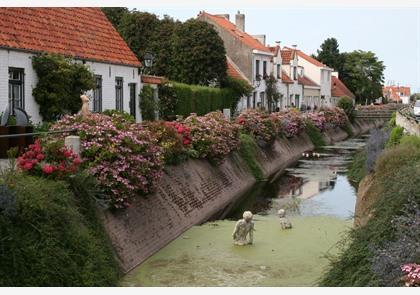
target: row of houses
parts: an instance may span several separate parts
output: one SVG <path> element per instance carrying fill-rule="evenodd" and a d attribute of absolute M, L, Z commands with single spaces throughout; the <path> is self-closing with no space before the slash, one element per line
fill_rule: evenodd
<path fill-rule="evenodd" d="M 135 117 L 137 122 L 141 121 L 141 111 L 139 107 L 139 94 L 144 84 L 153 85 L 157 96 L 156 86 L 162 81 L 157 77 L 142 75 L 143 66 L 107 18 L 100 8 L 86 8 L 0 8 L 0 114 L 8 105 L 22 108 L 28 113 L 34 123 L 42 122 L 38 106 L 31 93 L 37 84 L 38 78 L 32 66 L 32 57 L 41 52 L 56 53 L 72 58 L 74 62 L 86 64 L 95 75 L 96 85 L 88 94 L 91 98 L 90 109 L 97 113 L 107 109 L 114 109 L 128 112 Z M 197 18 L 212 24 L 224 42 L 227 54 L 228 74 L 246 81 L 254 88 L 252 95 L 242 98 L 238 106 L 239 110 L 249 108 L 268 107 L 265 77 L 271 73 L 277 78 L 276 86 L 281 96 L 278 104 L 271 107 L 283 109 L 290 106 L 315 108 L 335 104 L 337 98 L 343 95 L 355 97 L 338 78 L 338 73 L 294 47 L 266 46 L 265 35 L 251 36 L 245 32 L 245 15 L 238 12 L 235 24 L 229 21 L 229 15 L 213 15 L 201 11 Z"/>
<path fill-rule="evenodd" d="M 235 16 L 235 22 L 230 21 L 230 14 L 222 14 L 214 15 L 202 10 L 196 18 L 212 24 L 225 44 L 229 75 L 236 78 L 241 78 L 253 86 L 254 90 L 249 97 L 243 97 L 237 106 L 239 111 L 247 108 L 284 109 L 290 107 L 295 107 L 303 109 L 314 109 L 322 107 L 335 105 L 341 96 L 348 96 L 354 100 L 355 96 L 344 84 L 339 78 L 339 73 L 300 50 L 295 46 L 282 46 L 279 41 L 273 46 L 266 45 L 266 35 L 249 35 L 245 29 L 245 15 L 238 12 Z M 269 106 L 266 95 L 267 89 L 265 78 L 271 74 L 276 78 L 276 85 L 280 98 L 277 103 Z"/>

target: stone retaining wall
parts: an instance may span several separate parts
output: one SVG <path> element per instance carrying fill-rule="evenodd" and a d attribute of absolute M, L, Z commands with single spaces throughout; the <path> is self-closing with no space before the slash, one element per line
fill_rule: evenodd
<path fill-rule="evenodd" d="M 410 135 L 415 135 L 420 136 L 420 124 L 413 118 L 406 116 L 405 116 L 399 112 L 397 112 L 396 119 L 396 125 L 403 127 Z"/>
<path fill-rule="evenodd" d="M 232 153 L 222 165 L 216 167 L 203 160 L 190 160 L 179 165 L 165 168 L 165 173 L 155 194 L 135 200 L 130 208 L 114 213 L 106 210 L 103 215 L 104 222 L 121 265 L 124 272 L 128 272 L 194 225 L 202 223 L 225 208 L 245 193 L 255 184 L 255 180 L 242 159 L 237 153 Z M 314 147 L 306 133 L 289 140 L 277 140 L 270 149 L 257 149 L 257 159 L 261 165 L 265 178 L 281 172 L 298 160 L 304 151 L 312 150 Z M 378 120 L 374 121 L 364 120 L 353 125 L 354 134 L 363 133 L 382 124 Z M 327 131 L 325 135 L 326 141 L 330 144 L 345 139 L 348 135 L 340 129 Z"/>

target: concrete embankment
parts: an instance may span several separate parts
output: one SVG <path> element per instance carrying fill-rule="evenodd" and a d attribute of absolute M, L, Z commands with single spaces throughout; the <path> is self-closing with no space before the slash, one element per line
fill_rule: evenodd
<path fill-rule="evenodd" d="M 190 160 L 179 165 L 165 168 L 165 174 L 161 180 L 157 192 L 151 195 L 135 200 L 130 208 L 116 212 L 105 211 L 103 216 L 105 225 L 114 246 L 117 256 L 124 271 L 128 272 L 194 225 L 202 223 L 234 202 L 250 189 L 255 183 L 255 179 L 245 163 L 237 153 L 232 153 L 221 166 L 214 166 L 203 160 Z M 304 151 L 312 150 L 314 146 L 307 135 L 303 133 L 298 137 L 287 140 L 276 140 L 272 147 L 266 149 L 258 148 L 256 157 L 262 168 L 265 177 L 269 178 L 275 174 L 279 174 L 298 160 Z M 382 125 L 385 121 L 364 119 L 356 121 L 352 126 L 354 135 L 361 134 Z M 325 131 L 325 139 L 328 144 L 346 139 L 348 134 L 340 129 Z"/>

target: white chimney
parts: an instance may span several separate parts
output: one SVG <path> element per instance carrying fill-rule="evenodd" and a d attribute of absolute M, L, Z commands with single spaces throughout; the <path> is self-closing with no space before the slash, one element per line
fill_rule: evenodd
<path fill-rule="evenodd" d="M 339 73 L 336 71 L 335 71 L 331 73 L 331 75 L 337 78 L 339 78 Z"/>
<path fill-rule="evenodd" d="M 266 35 L 262 34 L 258 34 L 260 35 L 252 35 L 252 36 L 265 46 L 266 44 L 265 45 L 266 41 Z"/>
<path fill-rule="evenodd" d="M 242 31 L 243 32 L 245 32 L 245 15 L 240 13 L 240 11 L 239 10 L 235 16 L 235 22 L 236 28 Z"/>

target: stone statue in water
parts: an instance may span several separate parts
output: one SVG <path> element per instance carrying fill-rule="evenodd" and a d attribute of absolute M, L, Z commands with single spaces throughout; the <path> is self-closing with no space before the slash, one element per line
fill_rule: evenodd
<path fill-rule="evenodd" d="M 280 209 L 279 211 L 278 209 L 278 214 L 280 218 L 280 224 L 282 229 L 290 229 L 292 228 L 292 224 L 291 223 L 286 217 L 286 213 L 284 209 Z"/>
<path fill-rule="evenodd" d="M 253 242 L 253 238 L 254 224 L 252 220 L 253 218 L 253 214 L 249 211 L 245 211 L 243 214 L 243 219 L 239 220 L 236 224 L 232 235 L 234 240 L 234 244 L 237 245 L 244 246 L 242 245 L 252 244 Z M 249 236 L 249 241 L 247 238 L 248 234 Z"/>

